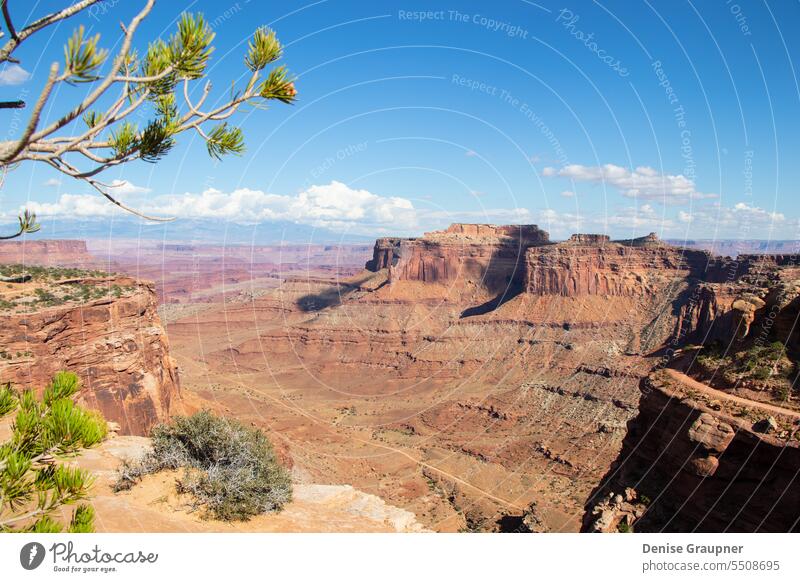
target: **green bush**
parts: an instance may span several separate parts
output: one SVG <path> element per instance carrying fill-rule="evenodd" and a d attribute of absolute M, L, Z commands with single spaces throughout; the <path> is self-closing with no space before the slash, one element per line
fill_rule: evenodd
<path fill-rule="evenodd" d="M 779 341 L 775 341 L 770 344 L 768 348 L 768 357 L 775 359 L 783 358 L 786 354 L 786 347 L 783 343 Z"/>
<path fill-rule="evenodd" d="M 101 442 L 107 434 L 106 422 L 97 413 L 84 410 L 74 404 L 72 398 L 81 387 L 74 373 L 58 372 L 39 401 L 31 390 L 18 394 L 8 383 L 0 388 L 0 418 L 17 410 L 10 438 L 0 445 L 0 531 L 15 531 L 45 533 L 61 532 L 64 527 L 52 517 L 61 506 L 75 503 L 86 498 L 92 483 L 92 477 L 84 470 L 59 464 L 57 458 L 71 455 Z M 91 532 L 93 528 L 94 509 L 87 505 L 80 505 L 75 510 L 67 529 L 71 533 Z"/>
<path fill-rule="evenodd" d="M 761 366 L 762 367 L 757 367 L 753 373 L 753 377 L 758 380 L 766 380 L 771 377 L 771 372 L 770 368 Z"/>
<path fill-rule="evenodd" d="M 292 488 L 289 474 L 278 462 L 270 442 L 260 430 L 244 426 L 238 421 L 217 416 L 207 410 L 190 416 L 177 416 L 172 422 L 155 427 L 152 433 L 153 448 L 140 459 L 124 463 L 120 469 L 115 491 L 128 490 L 145 475 L 168 469 L 184 468 L 182 477 L 177 482 L 177 492 L 191 494 L 195 508 L 204 508 L 206 516 L 228 521 L 245 520 L 262 513 L 281 510 L 291 499 Z"/>

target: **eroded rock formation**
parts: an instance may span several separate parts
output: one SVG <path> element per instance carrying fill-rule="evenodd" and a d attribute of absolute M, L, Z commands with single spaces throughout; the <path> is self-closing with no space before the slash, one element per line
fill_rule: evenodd
<path fill-rule="evenodd" d="M 706 395 L 688 390 L 663 371 L 643 380 L 638 415 L 630 421 L 620 457 L 612 466 L 602 484 L 590 499 L 584 521 L 584 531 L 618 531 L 621 524 L 631 525 L 636 531 L 709 532 L 796 532 L 800 526 L 800 491 L 795 481 L 800 468 L 800 443 L 790 437 L 796 419 L 790 416 L 772 421 L 785 427 L 770 434 L 760 433 L 755 418 L 771 418 L 762 410 L 744 405 L 735 409 L 735 417 Z M 624 493 L 634 488 L 634 495 Z"/>
<path fill-rule="evenodd" d="M 627 245 L 608 241 L 608 237 L 597 238 L 593 235 L 575 235 L 567 242 L 545 247 L 529 249 L 526 254 L 526 291 L 532 294 L 573 296 L 594 295 L 617 296 L 645 296 L 659 292 L 672 281 L 701 276 L 707 262 L 707 254 L 697 251 L 688 251 L 661 245 Z"/>
<path fill-rule="evenodd" d="M 0 381 L 14 383 L 17 387 L 43 389 L 54 373 L 60 370 L 69 370 L 77 373 L 83 384 L 81 397 L 87 406 L 101 411 L 106 419 L 117 422 L 123 434 L 144 435 L 154 424 L 168 416 L 172 405 L 179 396 L 179 387 L 176 367 L 169 353 L 169 343 L 157 313 L 156 295 L 152 284 L 123 277 L 105 283 L 133 290 L 120 297 L 106 297 L 82 303 L 41 308 L 29 312 L 0 314 L 0 341 L 4 356 L 0 361 Z"/>
<path fill-rule="evenodd" d="M 420 281 L 430 283 L 446 283 L 460 280 L 465 285 L 480 285 L 492 291 L 499 291 L 511 284 L 521 282 L 524 269 L 524 254 L 529 247 L 548 244 L 549 235 L 534 225 L 512 225 L 502 226 L 479 224 L 463 224 L 457 223 L 444 230 L 427 233 L 421 238 L 404 239 L 392 238 L 379 239 L 376 244 L 372 260 L 368 262 L 367 268 L 373 271 L 388 268 L 390 281 Z"/>
<path fill-rule="evenodd" d="M 595 235 L 583 235 L 555 244 L 537 227 L 491 227 L 484 225 L 457 225 L 416 239 L 379 239 L 364 274 L 328 288 L 287 281 L 275 295 L 262 297 L 240 314 L 244 319 L 259 313 L 258 335 L 206 356 L 215 368 L 258 376 L 268 355 L 270 368 L 291 379 L 292 370 L 307 370 L 316 408 L 347 406 L 350 421 L 377 425 L 381 443 L 395 443 L 394 435 L 405 435 L 397 446 L 421 449 L 415 454 L 448 474 L 408 469 L 396 487 L 384 491 L 391 503 L 404 504 L 403 492 L 428 487 L 444 493 L 424 503 L 422 512 L 442 521 L 465 520 L 458 528 L 487 530 L 512 521 L 534 500 L 544 529 L 575 531 L 584 501 L 619 451 L 627 422 L 636 412 L 639 379 L 649 370 L 643 354 L 662 344 L 674 331 L 674 305 L 694 273 L 705 268 L 706 253 L 695 252 L 697 266 L 677 249 L 661 245 L 623 245 Z M 495 498 L 477 492 L 470 482 L 483 483 Z M 228 309 L 224 319 L 229 325 L 240 316 Z M 601 269 L 601 278 L 588 280 L 589 271 Z M 350 464 L 334 470 L 351 476 Z M 277 324 L 267 321 L 282 308 Z M 305 313 L 295 317 L 292 307 Z"/>

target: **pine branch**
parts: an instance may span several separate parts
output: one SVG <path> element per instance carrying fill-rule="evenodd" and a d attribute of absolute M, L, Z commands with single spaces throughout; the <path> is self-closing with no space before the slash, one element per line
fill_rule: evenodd
<path fill-rule="evenodd" d="M 274 32 L 264 26 L 255 31 L 242 61 L 252 72 L 243 90 L 233 92 L 228 100 L 209 110 L 202 109 L 212 89 L 207 79 L 196 102 L 190 96 L 190 84 L 203 78 L 212 52 L 214 33 L 201 15 L 182 14 L 176 31 L 169 39 L 152 41 L 141 59 L 133 48 L 133 38 L 138 27 L 154 6 L 154 0 L 146 0 L 144 7 L 126 26 L 122 25 L 123 39 L 110 65 L 104 65 L 107 54 L 99 45 L 99 37 L 85 38 L 83 26 L 75 31 L 65 46 L 65 64 L 63 69 L 54 62 L 47 82 L 36 103 L 20 140 L 0 142 L 0 169 L 25 161 L 43 162 L 72 178 L 84 181 L 110 201 L 124 210 L 149 220 L 172 220 L 141 214 L 119 200 L 95 177 L 107 169 L 136 160 L 156 162 L 170 151 L 181 133 L 194 130 L 205 140 L 209 155 L 214 158 L 242 153 L 245 149 L 243 132 L 237 127 L 229 127 L 225 122 L 245 104 L 259 105 L 270 99 L 292 104 L 297 96 L 294 81 L 284 66 L 277 66 L 262 77 L 262 70 L 282 56 L 282 48 Z M 39 127 L 40 115 L 58 83 L 79 83 L 95 80 L 89 94 L 70 110 L 43 128 Z M 58 22 L 95 2 L 76 2 L 69 8 L 39 20 L 18 33 L 19 43 L 48 23 Z M 155 116 L 138 128 L 125 119 L 148 103 L 153 104 Z M 122 86 L 119 95 L 103 112 L 91 108 L 116 85 Z M 63 134 L 80 117 L 86 123 L 86 129 Z M 202 127 L 211 122 L 224 122 L 205 132 Z M 182 103 L 177 103 L 177 90 L 182 83 Z M 101 74 L 102 66 L 110 66 L 109 70 Z"/>

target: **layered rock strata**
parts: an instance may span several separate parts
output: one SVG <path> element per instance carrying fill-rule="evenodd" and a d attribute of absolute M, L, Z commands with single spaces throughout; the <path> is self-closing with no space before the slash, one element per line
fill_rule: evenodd
<path fill-rule="evenodd" d="M 32 265 L 63 266 L 89 265 L 97 262 L 87 249 L 86 242 L 82 240 L 23 240 L 0 243 L 0 264 L 20 263 Z"/>
<path fill-rule="evenodd" d="M 797 293 L 774 271 L 791 269 L 791 260 L 748 257 L 735 260 L 666 245 L 653 236 L 614 242 L 604 235 L 579 234 L 557 244 L 535 226 L 456 225 L 415 239 L 379 238 L 364 273 L 339 282 L 286 280 L 279 288 L 242 307 L 215 314 L 220 326 L 219 340 L 234 341 L 221 350 L 218 341 L 204 349 L 204 361 L 219 377 L 232 372 L 255 387 L 242 394 L 240 385 L 208 392 L 250 414 L 281 426 L 281 437 L 297 442 L 312 476 L 372 489 L 392 503 L 412 510 L 431 529 L 506 531 L 525 521 L 526 509 L 535 504 L 537 530 L 578 531 L 587 499 L 601 481 L 610 483 L 609 467 L 622 458 L 623 440 L 639 406 L 640 383 L 655 366 L 664 365 L 664 347 L 678 349 L 711 324 L 727 335 L 740 324 L 723 325 L 723 314 L 733 310 L 752 315 L 751 330 L 765 309 L 759 302 L 784 306 L 774 325 L 787 327 Z M 723 457 L 738 449 L 739 429 L 708 405 L 696 414 L 665 407 L 664 422 L 680 422 L 690 416 L 685 438 L 702 452 L 686 459 L 695 476 L 730 478 Z M 622 524 L 642 529 L 664 527 L 647 508 L 653 492 L 639 492 L 625 481 L 592 497 L 595 529 L 614 530 Z M 187 338 L 197 338 L 197 321 L 182 321 L 171 327 Z M 769 280 L 766 294 L 745 295 L 745 286 L 759 287 L 761 280 Z M 679 526 L 687 529 L 696 515 L 685 514 Z M 725 517 L 711 516 L 711 530 Z M 249 332 L 236 325 L 238 321 L 251 323 Z M 647 446 L 664 449 L 664 441 Z M 645 415 L 642 426 L 655 420 Z"/>
<path fill-rule="evenodd" d="M 347 409 L 336 421 L 370 428 L 379 443 L 410 451 L 428 465 L 423 471 L 405 466 L 394 488 L 382 491 L 391 503 L 407 506 L 437 529 L 447 529 L 452 521 L 463 520 L 457 528 L 491 530 L 513 521 L 535 500 L 543 527 L 555 531 L 577 531 L 584 501 L 619 451 L 627 422 L 636 412 L 639 380 L 649 369 L 643 355 L 674 332 L 674 305 L 692 275 L 703 270 L 708 255 L 697 252 L 697 266 L 672 247 L 618 244 L 598 235 L 580 235 L 562 243 L 552 243 L 537 227 L 491 227 L 484 225 L 455 225 L 416 239 L 380 239 L 363 275 L 331 286 L 287 281 L 275 294 L 259 298 L 241 317 L 259 316 L 258 333 L 223 350 L 212 351 L 205 357 L 215 369 L 262 378 L 266 361 L 279 386 L 294 385 L 300 374 L 303 386 L 296 399 L 313 403 L 315 411 Z M 438 493 L 433 500 L 409 502 L 403 494 L 423 487 Z M 603 276 L 596 285 L 579 274 L 603 267 Z M 352 479 L 352 465 L 344 464 L 329 470 Z M 369 471 L 384 472 L 383 460 L 368 459 Z M 325 465 L 338 452 L 325 442 Z M 223 319 L 229 327 L 238 314 L 229 309 Z M 576 283 L 553 286 L 546 281 L 570 281 L 577 273 Z M 279 303 L 283 309 L 278 320 L 268 320 Z M 551 275 L 539 278 L 545 268 Z"/>
<path fill-rule="evenodd" d="M 549 235 L 534 225 L 505 226 L 485 225 L 454 224 L 445 230 L 426 233 L 424 237 L 407 239 L 391 238 L 378 239 L 375 247 L 372 260 L 367 263 L 367 269 L 374 271 L 389 269 L 389 281 L 419 281 L 429 283 L 449 283 L 459 280 L 466 284 L 481 285 L 492 291 L 499 291 L 513 282 L 521 282 L 524 268 L 524 253 L 531 246 L 548 245 Z"/>
<path fill-rule="evenodd" d="M 0 363 L 0 381 L 11 382 L 22 388 L 43 389 L 54 373 L 60 370 L 70 370 L 79 375 L 83 385 L 81 397 L 87 406 L 100 410 L 107 419 L 118 423 L 123 434 L 145 435 L 153 425 L 169 415 L 172 405 L 179 396 L 179 385 L 176 367 L 169 353 L 169 343 L 157 313 L 157 302 L 153 284 L 125 278 L 103 281 L 108 285 L 118 285 L 132 290 L 119 297 L 106 297 L 82 303 L 48 307 L 25 313 L 0 314 L 0 341 L 4 356 Z"/>

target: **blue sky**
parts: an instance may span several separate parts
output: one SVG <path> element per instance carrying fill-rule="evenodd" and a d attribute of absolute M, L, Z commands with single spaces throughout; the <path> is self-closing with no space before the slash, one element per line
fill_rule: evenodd
<path fill-rule="evenodd" d="M 283 62 L 298 76 L 298 103 L 239 113 L 233 120 L 245 130 L 248 152 L 219 163 L 210 160 L 200 138 L 190 134 L 157 166 L 140 162 L 104 173 L 105 182 L 126 181 L 117 191 L 132 206 L 186 220 L 198 218 L 256 223 L 285 220 L 357 234 L 416 234 L 454 222 L 536 222 L 559 239 L 579 230 L 625 237 L 655 232 L 671 238 L 798 238 L 800 207 L 796 191 L 800 170 L 795 160 L 800 149 L 800 92 L 793 58 L 800 54 L 800 41 L 793 31 L 800 22 L 800 3 L 740 1 L 561 2 L 510 0 L 499 2 L 362 2 L 333 0 L 314 2 L 162 2 L 158 3 L 137 37 L 140 48 L 151 38 L 168 35 L 182 9 L 204 13 L 218 35 L 209 74 L 215 86 L 212 99 L 224 99 L 231 82 L 243 82 L 245 45 L 255 26 L 271 25 L 286 46 Z M 61 60 L 63 42 L 76 25 L 83 23 L 110 48 L 120 37 L 119 21 L 128 21 L 142 2 L 111 2 L 34 39 L 16 54 L 23 68 L 0 72 L 3 97 L 34 99 L 53 60 Z M 114 211 L 85 185 L 31 163 L 9 172 L 2 190 L 0 212 L 10 220 L 23 205 L 47 214 L 105 221 Z M 90 87 L 60 88 L 46 114 L 52 119 Z M 19 3 L 12 12 L 19 21 L 48 12 L 62 2 Z M 12 137 L 24 117 L 7 123 Z"/>

